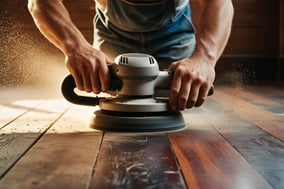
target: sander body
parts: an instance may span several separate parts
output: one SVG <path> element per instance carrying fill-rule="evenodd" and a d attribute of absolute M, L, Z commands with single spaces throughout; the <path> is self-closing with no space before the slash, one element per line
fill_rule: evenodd
<path fill-rule="evenodd" d="M 62 94 L 70 102 L 81 105 L 100 106 L 99 110 L 95 111 L 90 123 L 91 127 L 99 130 L 108 131 L 139 132 L 155 132 L 179 130 L 185 128 L 186 125 L 184 121 L 182 113 L 177 111 L 173 111 L 169 106 L 168 99 L 172 78 L 172 73 L 168 71 L 160 71 L 159 66 L 155 58 L 151 55 L 138 53 L 128 53 L 117 56 L 114 63 L 109 66 L 111 77 L 111 86 L 108 92 L 111 95 L 107 97 L 94 97 L 79 95 L 75 92 L 76 85 L 73 78 L 70 74 L 63 80 L 62 87 Z M 213 94 L 214 89 L 212 86 L 208 94 L 209 95 Z"/>

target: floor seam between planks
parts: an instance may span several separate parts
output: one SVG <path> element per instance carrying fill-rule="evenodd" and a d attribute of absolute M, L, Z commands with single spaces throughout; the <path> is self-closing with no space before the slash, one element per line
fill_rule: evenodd
<path fill-rule="evenodd" d="M 95 170 L 96 165 L 97 165 L 100 154 L 104 139 L 105 133 L 104 131 L 102 134 L 102 135 L 100 143 L 98 150 L 98 152 L 96 154 L 93 165 L 92 170 L 87 181 L 86 188 L 84 189 L 89 189 L 91 186 L 92 181 L 94 176 Z"/>
<path fill-rule="evenodd" d="M 28 151 L 30 151 L 32 148 L 44 135 L 56 122 L 57 121 L 66 113 L 69 108 L 70 110 L 70 106 L 68 106 L 52 123 L 42 132 L 28 148 L 24 151 L 23 152 L 9 167 L 5 172 L 2 172 L 4 173 L 0 175 L 0 180 L 5 177 L 6 174 L 21 160 L 21 158 L 25 156 Z M 24 113 L 23 114 L 23 115 L 32 110 L 36 107 L 37 107 L 44 103 L 42 102 L 40 103 Z"/>
<path fill-rule="evenodd" d="M 186 182 L 185 176 L 182 169 L 181 165 L 177 156 L 174 150 L 173 146 L 170 141 L 170 139 L 168 133 L 166 133 L 168 143 L 171 150 L 171 152 L 175 160 L 176 164 L 178 168 L 178 170 L 181 176 L 183 183 L 183 185 L 187 188 L 189 188 L 188 184 Z"/>
<path fill-rule="evenodd" d="M 16 117 L 12 119 L 6 123 L 2 126 L 0 126 L 0 130 L 4 128 L 8 125 L 21 117 L 31 111 L 32 111 L 37 107 L 44 103 L 44 101 L 42 101 L 40 102 L 34 106 L 29 108 L 25 111 L 16 116 L 14 116 Z M 10 106 L 8 105 L 13 103 L 11 103 L 8 104 L 6 105 L 2 108 L 6 107 Z"/>

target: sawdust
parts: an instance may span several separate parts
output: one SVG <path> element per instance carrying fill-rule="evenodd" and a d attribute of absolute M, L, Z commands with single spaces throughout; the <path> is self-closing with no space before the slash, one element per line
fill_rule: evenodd
<path fill-rule="evenodd" d="M 229 85 L 233 87 L 242 87 L 244 84 L 241 73 L 233 70 L 229 71 L 227 71 L 223 73 L 219 74 L 216 77 L 216 81 L 214 82 L 218 85 Z"/>
<path fill-rule="evenodd" d="M 63 54 L 52 45 L 45 39 L 41 35 L 36 29 L 27 29 L 19 22 L 15 22 L 13 18 L 7 17 L 2 17 L 0 23 L 0 28 L 1 32 L 0 39 L 0 60 L 1 64 L 0 75 L 0 87 L 7 87 L 30 86 L 36 85 L 39 86 L 49 86 L 58 85 L 61 81 L 66 73 Z M 3 15 L 2 11 L 0 14 Z"/>

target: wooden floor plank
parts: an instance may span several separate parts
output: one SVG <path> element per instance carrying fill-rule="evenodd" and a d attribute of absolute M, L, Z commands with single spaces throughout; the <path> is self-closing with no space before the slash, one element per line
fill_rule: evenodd
<path fill-rule="evenodd" d="M 42 100 L 25 100 L 20 101 L 16 101 L 12 103 L 8 104 L 4 106 L 0 109 L 0 129 L 4 127 L 8 124 L 16 119 L 33 108 L 34 108 L 40 104 L 41 102 L 42 104 Z"/>
<path fill-rule="evenodd" d="M 283 178 L 284 172 L 284 143 L 269 134 L 252 123 L 242 119 L 235 113 L 230 111 L 226 111 L 226 109 L 218 103 L 212 100 L 207 101 L 208 107 L 206 113 L 207 114 L 203 114 L 203 118 L 205 119 L 240 153 L 275 189 L 280 189 L 284 188 L 284 182 Z"/>
<path fill-rule="evenodd" d="M 211 97 L 214 99 L 224 106 L 227 110 L 228 111 L 232 111 L 239 115 L 242 118 L 248 121 L 253 123 L 262 129 L 266 131 L 277 138 L 282 141 L 284 141 L 284 121 L 283 119 L 264 110 L 263 109 L 256 106 L 243 100 L 241 96 L 241 91 L 237 90 L 233 88 L 223 87 L 218 87 L 220 88 L 215 91 L 215 94 Z"/>
<path fill-rule="evenodd" d="M 274 93 L 272 92 L 272 88 L 267 89 L 267 87 L 260 88 L 262 87 L 259 86 L 257 87 L 245 87 L 240 89 L 236 88 L 228 87 L 220 87 L 221 90 L 228 93 L 234 93 L 234 94 L 238 93 L 240 98 L 247 102 L 255 105 L 269 112 L 282 118 L 284 118 L 284 103 L 281 103 L 280 99 L 284 101 L 284 92 L 282 93 Z"/>
<path fill-rule="evenodd" d="M 98 161 L 95 167 L 93 179 L 90 185 L 90 189 L 113 188 L 121 188 L 125 189 L 129 188 L 162 188 L 160 189 L 169 188 L 185 188 L 184 182 L 181 175 L 180 170 L 175 161 L 175 157 L 172 153 L 166 134 L 132 134 L 106 133 L 101 149 Z"/>
<path fill-rule="evenodd" d="M 48 100 L 36 108 L 28 112 L 5 127 L 0 130 L 0 179 L 4 175 L 15 162 L 28 150 L 49 127 L 53 124 L 56 119 L 58 119 L 69 105 L 63 101 L 53 100 Z"/>
<path fill-rule="evenodd" d="M 276 95 L 278 99 L 283 99 L 283 103 L 284 101 L 284 93 L 280 94 L 276 94 L 271 92 L 268 93 L 270 94 L 264 94 L 263 96 L 263 93 L 267 93 L 265 90 L 265 88 L 261 90 L 258 91 L 257 93 L 253 90 L 249 90 L 246 88 L 240 91 L 241 95 L 241 98 L 245 101 L 254 105 L 255 105 L 260 108 L 282 118 L 284 118 L 284 104 L 280 103 L 279 101 L 275 100 L 275 97 Z M 271 99 L 271 94 L 273 94 L 273 96 Z M 260 89 L 261 88 L 259 86 L 258 89 Z"/>
<path fill-rule="evenodd" d="M 273 100 L 273 101 L 278 103 L 284 105 L 284 84 L 280 85 L 266 85 L 252 86 L 248 86 L 244 87 L 244 90 L 249 92 L 255 94 L 259 95 L 267 99 L 269 99 Z"/>
<path fill-rule="evenodd" d="M 27 87 L 19 87 L 15 88 L 11 87 L 6 87 L 0 86 L 0 128 L 1 128 L 25 113 L 42 102 L 47 99 L 61 99 L 62 95 L 60 94 L 60 90 L 52 88 L 49 85 L 48 89 L 45 87 Z"/>
<path fill-rule="evenodd" d="M 106 133 L 103 140 L 103 132 L 89 129 L 88 122 L 95 108 L 74 105 L 65 112 L 70 105 L 63 100 L 54 100 L 46 101 L 39 98 L 30 100 L 18 97 L 14 100 L 10 99 L 12 103 L 8 104 L 3 101 L 0 106 L 0 124 L 3 120 L 0 132 L 0 189 L 45 188 L 49 189 L 58 188 L 153 188 L 173 188 L 214 189 L 218 188 L 232 189 L 239 188 L 254 189 L 269 188 L 280 189 L 284 188 L 283 178 L 284 172 L 284 163 L 283 118 L 279 114 L 283 110 L 282 89 L 268 91 L 264 94 L 242 89 L 233 90 L 217 86 L 215 94 L 202 107 L 185 111 L 184 115 L 188 126 L 186 130 L 168 134 L 158 133 Z M 260 86 L 257 91 L 263 91 Z M 46 102 L 38 105 L 36 103 Z M 11 112 L 10 116 L 6 112 Z"/>
<path fill-rule="evenodd" d="M 241 188 L 252 189 L 267 189 L 272 188 L 250 164 L 220 135 L 209 124 L 205 119 L 204 121 L 203 112 L 199 109 L 197 110 L 191 110 L 185 114 L 186 121 L 188 125 L 187 130 L 168 134 L 171 143 L 176 154 L 187 184 L 188 188 L 195 189 L 223 189 L 237 189 Z"/>
<path fill-rule="evenodd" d="M 40 100 L 53 99 L 63 99 L 62 95 L 60 91 L 60 86 L 53 85 L 48 87 L 44 86 L 32 86 L 12 87 L 6 87 L 0 86 L 0 104 L 5 106 L 5 105 L 18 101 Z"/>
<path fill-rule="evenodd" d="M 71 189 L 86 188 L 90 176 L 93 168 L 102 138 L 102 132 L 90 129 L 88 124 L 90 117 L 92 114 L 92 110 L 88 108 L 77 106 L 72 106 L 45 134 L 32 148 L 13 168 L 0 182 L 0 188 L 6 189 L 23 189 L 38 188 L 51 189 L 66 188 Z"/>

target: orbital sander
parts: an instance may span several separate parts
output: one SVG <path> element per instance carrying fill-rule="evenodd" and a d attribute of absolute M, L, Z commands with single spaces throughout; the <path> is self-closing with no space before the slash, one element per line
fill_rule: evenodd
<path fill-rule="evenodd" d="M 75 92 L 76 85 L 73 76 L 69 75 L 63 80 L 62 87 L 62 94 L 70 102 L 81 105 L 99 106 L 101 108 L 94 112 L 90 123 L 91 127 L 99 130 L 108 131 L 139 132 L 154 132 L 179 130 L 184 128 L 185 124 L 182 113 L 178 111 L 173 111 L 170 107 L 168 101 L 169 92 L 173 73 L 166 71 L 160 71 L 159 66 L 155 58 L 151 55 L 138 53 L 125 53 L 115 58 L 114 63 L 109 66 L 111 77 L 111 86 L 108 92 L 110 95 L 106 97 L 95 96 L 95 97 L 80 95 Z M 209 95 L 213 94 L 214 89 L 212 86 L 208 94 Z"/>

